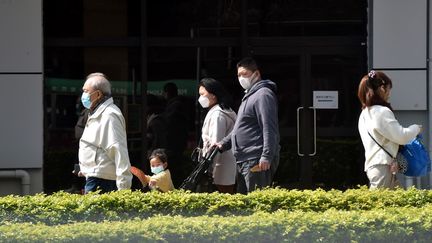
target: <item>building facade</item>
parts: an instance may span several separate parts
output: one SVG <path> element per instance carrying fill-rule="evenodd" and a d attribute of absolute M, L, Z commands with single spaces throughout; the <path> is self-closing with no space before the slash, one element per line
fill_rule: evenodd
<path fill-rule="evenodd" d="M 356 124 L 361 108 L 356 95 L 358 82 L 370 69 L 384 70 L 394 80 L 391 102 L 396 115 L 404 126 L 414 123 L 423 124 L 425 144 L 429 146 L 431 114 L 430 103 L 429 47 L 430 11 L 430 0 L 349 0 L 302 1 L 252 0 L 210 1 L 188 0 L 133 1 L 107 0 L 77 1 L 8 0 L 0 2 L 0 51 L 0 82 L 5 114 L 1 120 L 0 172 L 1 194 L 49 193 L 68 188 L 74 177 L 70 172 L 77 161 L 77 139 L 74 134 L 82 85 L 86 74 L 97 71 L 106 73 L 113 82 L 113 96 L 124 113 L 128 124 L 128 144 L 132 165 L 145 166 L 147 98 L 144 93 L 160 94 L 164 83 L 175 82 L 186 99 L 190 114 L 188 147 L 185 154 L 196 145 L 204 112 L 196 105 L 196 84 L 202 77 L 212 77 L 222 82 L 230 92 L 237 109 L 243 92 L 236 79 L 236 62 L 246 56 L 253 56 L 260 64 L 263 76 L 272 80 L 278 85 L 279 119 L 281 138 L 281 164 L 275 179 L 277 185 L 289 188 L 349 188 L 368 183 L 363 170 L 364 155 Z M 431 187 L 430 175 L 420 178 L 401 177 L 405 186 Z"/>

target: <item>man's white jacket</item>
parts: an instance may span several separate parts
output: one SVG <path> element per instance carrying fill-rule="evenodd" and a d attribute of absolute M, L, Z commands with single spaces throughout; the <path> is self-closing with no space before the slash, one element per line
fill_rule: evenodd
<path fill-rule="evenodd" d="M 412 125 L 407 128 L 402 127 L 395 117 L 393 112 L 387 107 L 379 105 L 375 105 L 363 109 L 359 118 L 358 127 L 359 131 L 365 150 L 365 166 L 364 170 L 366 171 L 372 166 L 380 164 L 390 164 L 393 160 L 384 150 L 380 148 L 378 144 L 369 136 L 368 132 L 372 135 L 377 142 L 382 146 L 394 157 L 396 156 L 400 145 L 404 145 L 413 140 L 420 131 L 420 125 Z"/>
<path fill-rule="evenodd" d="M 79 159 L 81 171 L 86 177 L 94 177 L 111 180 L 116 180 L 118 190 L 125 189 L 131 188 L 132 175 L 130 171 L 130 164 L 127 147 L 126 127 L 124 118 L 119 108 L 113 103 L 113 99 L 109 98 L 98 107 L 93 114 L 89 114 L 89 116 L 84 131 L 79 144 Z"/>

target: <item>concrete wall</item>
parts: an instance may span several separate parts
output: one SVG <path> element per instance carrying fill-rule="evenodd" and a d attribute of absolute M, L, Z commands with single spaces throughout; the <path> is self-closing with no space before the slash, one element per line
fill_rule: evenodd
<path fill-rule="evenodd" d="M 429 0 L 369 0 L 369 38 L 369 68 L 386 72 L 392 79 L 394 83 L 390 102 L 395 110 L 395 115 L 403 126 L 408 126 L 415 123 L 423 125 L 423 131 L 424 141 L 431 152 L 432 150 L 430 139 L 432 134 L 429 129 L 431 120 L 429 92 L 430 86 L 430 73 L 428 61 L 428 52 L 430 44 L 428 26 L 430 9 L 428 9 Z M 423 178 L 416 178 L 401 176 L 400 178 L 405 186 L 415 186 L 419 188 L 430 188 L 430 175 Z"/>
<path fill-rule="evenodd" d="M 3 196 L 11 194 L 20 195 L 24 195 L 25 185 L 22 185 L 22 181 L 20 178 L 4 177 L 5 178 L 0 178 L 0 184 L 1 182 L 0 191 L 0 196 Z M 24 169 L 29 175 L 29 194 L 34 194 L 39 193 L 43 191 L 43 178 L 42 169 Z M 3 171 L 5 170 L 0 170 L 0 172 Z"/>
<path fill-rule="evenodd" d="M 29 184 L 25 192 L 36 193 L 42 191 L 43 139 L 43 97 L 42 16 L 42 0 L 1 0 L 0 5 L 0 99 L 2 106 L 2 117 L 0 121 L 0 195 L 11 194 L 23 194 L 22 180 L 14 177 L 22 176 Z M 15 170 L 19 170 L 17 176 Z"/>

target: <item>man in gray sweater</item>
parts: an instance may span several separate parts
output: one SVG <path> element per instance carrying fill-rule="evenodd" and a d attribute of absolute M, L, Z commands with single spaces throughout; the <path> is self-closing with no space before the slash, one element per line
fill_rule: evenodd
<path fill-rule="evenodd" d="M 279 163 L 279 153 L 280 149 L 279 142 L 278 113 L 278 106 L 276 94 L 276 84 L 269 80 L 262 80 L 258 66 L 254 59 L 250 58 L 243 58 L 237 65 L 238 77 L 240 84 L 245 90 L 245 94 L 242 100 L 234 127 L 231 133 L 217 144 L 223 152 L 231 148 L 235 157 L 237 162 L 237 192 L 245 194 L 259 188 L 270 186 L 275 172 Z"/>

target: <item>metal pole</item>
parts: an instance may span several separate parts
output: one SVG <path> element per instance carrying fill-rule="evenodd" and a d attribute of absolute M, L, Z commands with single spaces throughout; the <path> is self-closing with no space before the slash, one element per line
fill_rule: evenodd
<path fill-rule="evenodd" d="M 249 52 L 248 51 L 248 36 L 247 31 L 248 27 L 247 16 L 247 0 L 242 0 L 241 3 L 241 53 L 242 57 L 244 57 L 248 56 Z"/>
<path fill-rule="evenodd" d="M 141 110 L 141 164 L 145 170 L 148 169 L 147 156 L 147 135 L 146 137 L 147 131 L 147 95 L 146 97 L 147 91 L 148 74 L 147 65 L 147 40 L 148 42 L 147 33 L 147 1 L 141 1 L 141 32 L 140 47 L 141 69 L 141 105 L 142 103 Z"/>
<path fill-rule="evenodd" d="M 200 125 L 201 119 L 201 110 L 198 104 L 196 104 L 195 107 L 195 113 L 196 111 L 195 119 L 196 117 L 195 122 L 196 144 L 198 145 L 200 140 L 201 134 L 201 123 Z M 200 81 L 201 76 L 200 72 L 201 66 L 201 48 L 199 45 L 197 48 L 196 58 L 197 62 L 196 67 L 196 86 L 197 88 Z M 196 92 L 195 101 L 198 100 L 198 96 L 199 96 L 198 92 Z"/>
<path fill-rule="evenodd" d="M 431 11 L 431 5 L 429 0 L 426 2 L 427 6 L 427 24 L 426 22 L 427 30 L 426 28 L 427 33 L 426 38 L 427 36 L 426 49 L 427 47 L 426 56 L 426 69 L 427 67 L 426 76 L 427 91 L 428 111 L 428 118 L 429 122 L 427 131 L 430 131 L 428 132 L 424 131 L 425 136 L 427 136 L 427 138 L 429 146 L 429 151 L 432 151 L 432 134 L 431 130 L 432 124 L 432 114 L 431 110 L 432 104 L 432 99 L 430 98 L 430 94 L 432 94 L 432 86 L 430 83 L 431 78 L 430 71 L 431 71 L 430 60 L 431 56 L 430 51 L 431 51 L 430 44 L 431 39 L 430 38 L 430 27 L 431 27 L 430 23 L 431 19 L 430 15 Z M 432 173 L 430 172 L 429 171 L 427 178 L 426 185 L 425 189 L 432 189 Z M 430 157 L 431 156 L 431 152 L 429 152 Z"/>
<path fill-rule="evenodd" d="M 195 122 L 194 120 L 195 128 L 195 139 L 196 145 L 198 145 L 200 140 L 201 134 L 201 110 L 198 104 L 195 104 Z M 201 48 L 198 43 L 198 45 L 196 49 L 196 87 L 198 87 L 199 81 L 200 83 L 201 73 Z M 193 39 L 199 35 L 199 29 L 197 28 L 196 30 L 192 28 L 191 27 L 190 34 L 190 38 Z M 197 101 L 199 96 L 198 92 L 196 92 L 195 99 L 195 101 Z"/>

